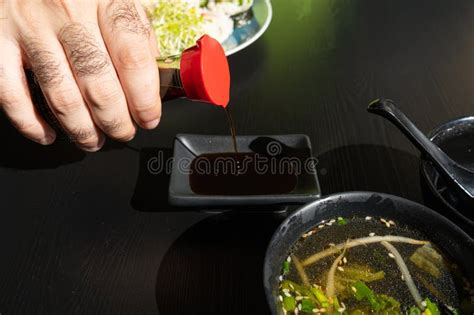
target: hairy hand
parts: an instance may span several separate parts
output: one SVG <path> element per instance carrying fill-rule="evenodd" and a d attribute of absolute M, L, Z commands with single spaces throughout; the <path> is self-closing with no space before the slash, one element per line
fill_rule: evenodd
<path fill-rule="evenodd" d="M 53 143 L 56 137 L 54 130 L 42 119 L 32 102 L 26 82 L 24 69 L 29 68 L 33 71 L 51 110 L 69 137 L 83 150 L 96 151 L 101 148 L 107 136 L 120 141 L 129 141 L 134 137 L 137 125 L 146 129 L 153 129 L 158 125 L 161 113 L 158 70 L 155 61 L 157 53 L 156 42 L 145 13 L 139 2 L 131 0 L 45 0 L 24 1 L 16 0 L 0 0 L 0 105 L 15 127 L 27 138 L 45 145 Z"/>

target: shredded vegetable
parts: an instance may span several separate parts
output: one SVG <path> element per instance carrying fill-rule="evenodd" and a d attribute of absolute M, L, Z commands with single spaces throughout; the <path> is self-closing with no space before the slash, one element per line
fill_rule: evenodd
<path fill-rule="evenodd" d="M 209 0 L 205 1 L 201 0 L 141 0 L 147 11 L 152 26 L 156 36 L 160 55 L 164 58 L 181 54 L 184 50 L 194 45 L 197 39 L 206 33 L 222 43 L 232 34 L 234 27 L 234 22 L 232 16 L 250 9 L 254 0 Z"/>

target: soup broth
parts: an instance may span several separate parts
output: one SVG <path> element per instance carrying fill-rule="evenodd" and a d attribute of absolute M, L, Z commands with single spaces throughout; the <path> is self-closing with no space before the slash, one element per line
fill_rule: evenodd
<path fill-rule="evenodd" d="M 463 277 L 458 267 L 422 234 L 405 226 L 400 226 L 394 221 L 382 218 L 353 218 L 349 219 L 340 217 L 321 222 L 318 226 L 304 234 L 293 247 L 283 265 L 280 281 L 278 301 L 283 314 L 423 314 L 427 315 L 442 314 L 472 314 L 473 309 L 471 283 Z"/>

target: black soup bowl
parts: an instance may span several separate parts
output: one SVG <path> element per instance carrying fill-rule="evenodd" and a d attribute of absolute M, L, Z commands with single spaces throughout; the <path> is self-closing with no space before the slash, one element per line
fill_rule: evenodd
<path fill-rule="evenodd" d="M 428 240 L 439 247 L 451 260 L 455 262 L 470 280 L 474 279 L 474 240 L 453 223 L 429 208 L 411 201 L 391 195 L 371 192 L 348 192 L 329 196 L 308 204 L 287 217 L 274 234 L 268 246 L 264 263 L 264 286 L 268 303 L 272 314 L 283 314 L 278 302 L 278 288 L 282 265 L 294 243 L 306 232 L 316 226 L 319 222 L 341 216 L 346 218 L 371 216 L 391 219 L 400 224 L 405 225 L 424 234 Z"/>

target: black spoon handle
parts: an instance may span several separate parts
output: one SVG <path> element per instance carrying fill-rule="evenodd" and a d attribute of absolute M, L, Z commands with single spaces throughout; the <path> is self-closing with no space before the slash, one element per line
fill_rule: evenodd
<path fill-rule="evenodd" d="M 392 100 L 384 99 L 379 99 L 370 103 L 367 110 L 371 113 L 379 115 L 389 120 L 401 130 L 416 147 L 436 164 L 440 168 L 447 174 L 452 173 L 452 168 L 457 167 L 456 163 L 437 146 L 432 142 L 407 118 L 405 114 L 400 111 Z"/>

